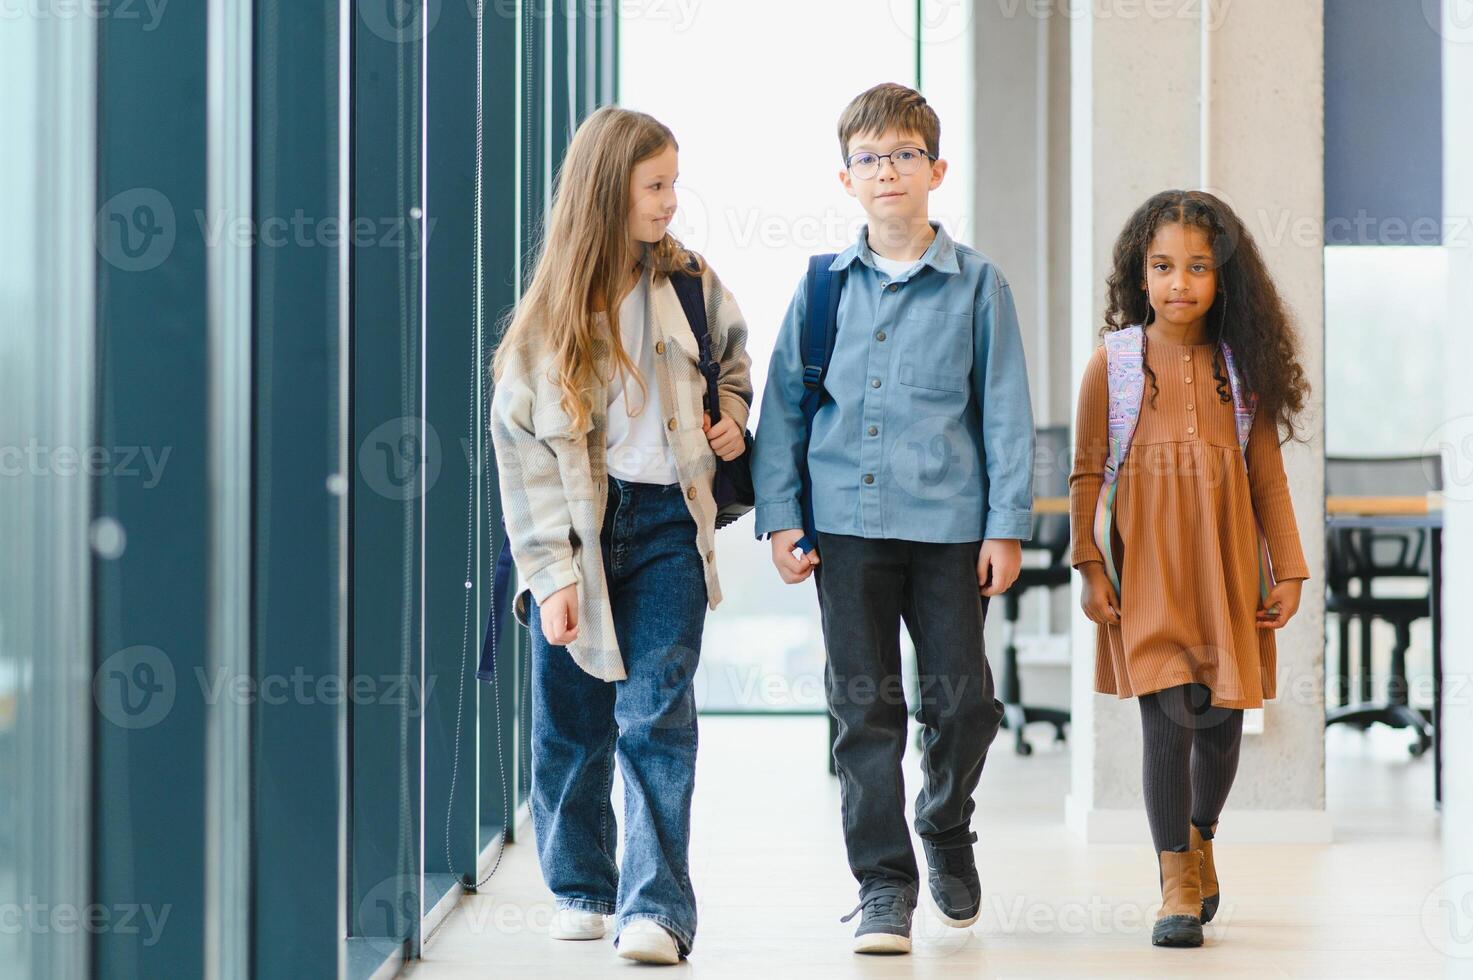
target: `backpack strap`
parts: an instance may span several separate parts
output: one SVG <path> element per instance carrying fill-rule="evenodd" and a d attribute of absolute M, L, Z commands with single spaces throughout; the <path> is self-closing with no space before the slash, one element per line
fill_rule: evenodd
<path fill-rule="evenodd" d="M 1109 445 L 1102 486 L 1095 510 L 1094 539 L 1103 557 L 1107 573 L 1118 597 L 1121 587 L 1117 557 L 1112 546 L 1113 516 L 1120 469 L 1128 455 L 1139 420 L 1144 396 L 1144 330 L 1137 325 L 1104 335 L 1109 393 L 1108 424 Z M 1221 347 L 1234 405 L 1236 436 L 1246 465 L 1247 446 L 1255 417 L 1258 400 L 1256 394 L 1246 389 L 1237 370 L 1231 346 L 1222 341 Z M 1266 540 L 1255 511 L 1254 516 L 1258 547 L 1259 593 L 1265 600 L 1274 581 Z"/>
<path fill-rule="evenodd" d="M 494 682 L 498 651 L 502 643 L 508 617 L 497 615 L 514 582 L 515 566 L 503 517 L 501 524 L 502 542 L 496 558 L 492 579 L 492 591 L 488 622 L 484 632 L 481 653 L 475 677 L 483 681 Z"/>
<path fill-rule="evenodd" d="M 712 357 L 707 314 L 703 290 L 703 279 L 693 262 L 688 272 L 674 272 L 669 277 L 697 343 L 699 352 L 699 369 L 707 383 L 705 406 L 714 425 L 721 421 L 718 389 L 720 369 Z"/>
<path fill-rule="evenodd" d="M 806 282 L 806 306 L 802 332 L 803 372 L 804 391 L 800 403 L 805 425 L 803 448 L 800 458 L 801 500 L 804 535 L 796 545 L 806 553 L 817 548 L 817 535 L 813 513 L 813 489 L 807 461 L 813 422 L 822 401 L 824 380 L 836 338 L 838 308 L 845 277 L 845 270 L 834 271 L 830 268 L 837 256 L 834 252 L 812 256 L 809 261 Z"/>
<path fill-rule="evenodd" d="M 1236 432 L 1240 451 L 1246 455 L 1247 447 L 1256 412 L 1258 399 L 1256 393 L 1245 391 L 1235 364 L 1234 356 L 1230 345 L 1222 341 L 1220 347 L 1222 352 L 1234 404 Z"/>
<path fill-rule="evenodd" d="M 1108 454 L 1105 464 L 1104 479 L 1096 507 L 1093 531 L 1096 544 L 1104 558 L 1105 568 L 1118 597 L 1120 591 L 1118 563 L 1113 551 L 1113 515 L 1120 468 L 1128 454 L 1139 419 L 1144 391 L 1144 371 L 1143 362 L 1144 336 L 1142 327 L 1134 326 L 1104 334 L 1108 387 Z"/>

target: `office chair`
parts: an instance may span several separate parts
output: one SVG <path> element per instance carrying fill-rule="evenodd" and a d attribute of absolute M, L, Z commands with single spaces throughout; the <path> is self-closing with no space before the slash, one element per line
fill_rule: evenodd
<path fill-rule="evenodd" d="M 1326 725 L 1349 724 L 1363 731 L 1373 724 L 1411 729 L 1417 738 L 1408 750 L 1420 757 L 1432 743 L 1431 721 L 1426 713 L 1409 707 L 1406 662 L 1412 623 L 1430 615 L 1429 597 L 1376 596 L 1373 587 L 1376 579 L 1417 578 L 1430 581 L 1430 533 L 1425 528 L 1331 528 L 1326 535 L 1327 596 L 1326 610 L 1337 614 L 1339 647 L 1337 655 L 1338 707 L 1327 712 Z M 1442 488 L 1440 458 L 1436 456 L 1326 458 L 1326 493 L 1330 495 L 1420 495 Z M 1373 702 L 1371 667 L 1371 627 L 1376 618 L 1390 623 L 1396 632 L 1384 702 Z M 1351 620 L 1358 620 L 1359 703 L 1350 704 L 1349 640 Z"/>
<path fill-rule="evenodd" d="M 1071 715 L 1067 709 L 1029 705 L 1023 702 L 1020 685 L 1016 631 L 1022 596 L 1030 590 L 1067 586 L 1070 582 L 1070 517 L 1066 514 L 1035 514 L 1031 540 L 1023 543 L 1025 558 L 1030 553 L 1043 556 L 1044 564 L 1037 565 L 1024 564 L 1015 583 L 1002 597 L 1004 605 L 1004 666 L 1000 698 L 1004 704 L 1004 726 L 1014 733 L 1016 753 L 1024 756 L 1032 754 L 1032 746 L 1025 737 L 1025 726 L 1036 722 L 1054 725 L 1056 741 L 1064 742 Z M 1070 432 L 1066 426 L 1040 427 L 1036 434 L 1037 453 L 1035 457 L 1034 494 L 1038 497 L 1068 497 L 1071 461 Z"/>

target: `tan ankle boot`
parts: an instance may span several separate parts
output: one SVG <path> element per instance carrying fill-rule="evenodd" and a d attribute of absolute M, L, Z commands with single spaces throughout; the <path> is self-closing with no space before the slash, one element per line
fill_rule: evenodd
<path fill-rule="evenodd" d="M 1211 921 L 1215 916 L 1220 903 L 1220 888 L 1214 863 L 1213 852 L 1213 840 L 1217 826 L 1215 822 L 1208 830 L 1209 837 L 1203 838 L 1198 828 L 1194 825 L 1190 827 L 1190 848 L 1201 852 L 1202 857 L 1200 877 L 1203 900 L 1201 919 L 1204 924 Z"/>
<path fill-rule="evenodd" d="M 1201 913 L 1202 902 L 1200 873 L 1201 867 L 1201 853 L 1195 850 L 1183 852 L 1164 851 L 1159 854 L 1162 896 L 1161 910 L 1152 932 L 1153 946 L 1194 947 L 1201 946 L 1203 941 Z"/>

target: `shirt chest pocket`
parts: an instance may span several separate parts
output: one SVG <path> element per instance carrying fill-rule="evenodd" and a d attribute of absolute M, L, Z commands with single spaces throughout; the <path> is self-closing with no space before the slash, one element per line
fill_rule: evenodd
<path fill-rule="evenodd" d="M 899 365 L 898 380 L 902 385 L 940 391 L 961 392 L 967 389 L 973 354 L 972 339 L 973 318 L 968 315 L 922 309 L 910 312 L 902 323 L 899 340 Z"/>
<path fill-rule="evenodd" d="M 565 498 L 569 500 L 595 499 L 597 495 L 588 448 L 587 438 L 593 427 L 591 419 L 580 431 L 576 431 L 558 399 L 558 392 L 549 390 L 539 393 L 541 403 L 533 414 L 534 436 L 552 450 L 556 466 L 556 480 L 561 485 Z M 542 478 L 553 477 L 552 472 L 536 474 Z"/>

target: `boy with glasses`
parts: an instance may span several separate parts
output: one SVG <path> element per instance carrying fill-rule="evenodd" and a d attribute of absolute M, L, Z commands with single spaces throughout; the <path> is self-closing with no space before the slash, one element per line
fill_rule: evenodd
<path fill-rule="evenodd" d="M 981 888 L 972 852 L 972 796 L 1003 714 L 982 645 L 986 602 L 1012 585 L 1021 564 L 1021 541 L 1031 534 L 1034 432 L 1021 337 L 1009 285 L 998 267 L 929 220 L 928 201 L 948 170 L 939 153 L 939 119 L 918 91 L 884 83 L 856 97 L 840 117 L 841 183 L 867 213 L 858 240 L 837 257 L 819 259 L 792 299 L 771 360 L 753 456 L 757 535 L 770 535 L 774 565 L 785 583 L 816 577 L 827 657 L 825 694 L 838 731 L 833 750 L 840 781 L 846 850 L 859 890 L 856 953 L 906 953 L 918 894 L 918 870 L 905 818 L 901 768 L 908 718 L 900 677 L 899 626 L 903 620 L 916 647 L 923 742 L 915 822 L 927 857 L 929 890 L 945 924 L 964 929 L 979 917 Z M 828 365 L 806 364 L 818 406 L 810 425 L 803 411 L 809 283 L 840 291 Z M 805 536 L 805 506 L 809 507 L 817 546 Z"/>

